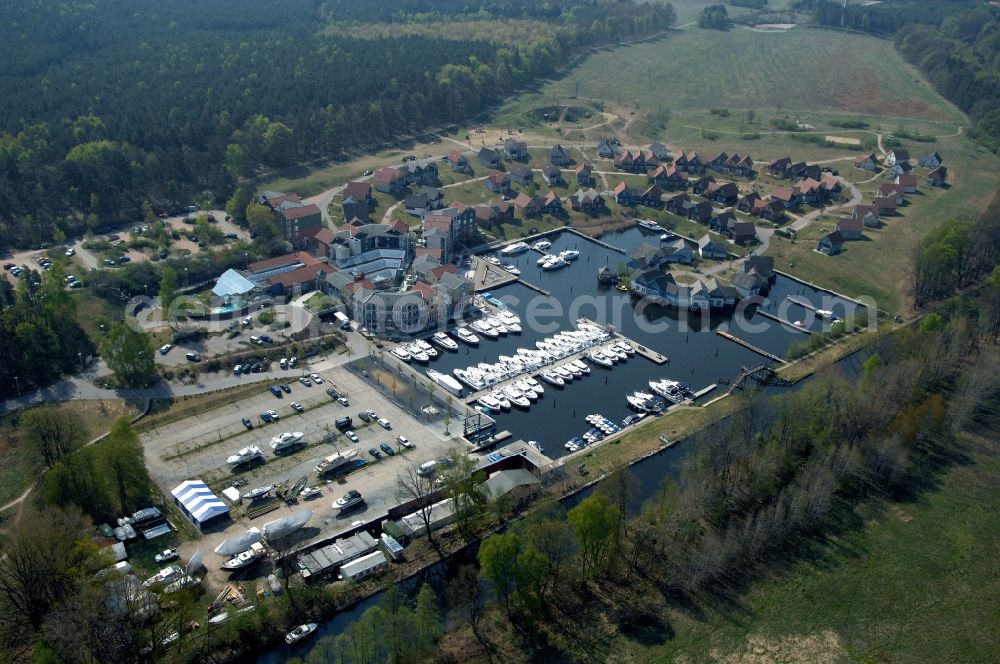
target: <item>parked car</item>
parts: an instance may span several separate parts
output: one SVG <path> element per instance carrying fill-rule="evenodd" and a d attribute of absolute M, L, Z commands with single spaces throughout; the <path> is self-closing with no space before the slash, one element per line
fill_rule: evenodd
<path fill-rule="evenodd" d="M 131 260 L 128 256 L 124 255 L 121 255 L 118 259 L 119 264 L 123 264 L 131 262 Z"/>
<path fill-rule="evenodd" d="M 332 399 L 338 399 L 340 396 L 338 392 L 335 388 L 328 388 L 327 387 L 326 392 Z"/>
<path fill-rule="evenodd" d="M 371 410 L 372 409 L 367 409 L 365 412 L 370 419 L 372 420 L 376 420 L 377 418 L 375 411 Z"/>
<path fill-rule="evenodd" d="M 196 352 L 187 352 L 186 355 L 186 359 L 192 362 L 200 362 L 201 358 L 200 354 Z"/>
<path fill-rule="evenodd" d="M 69 288 L 73 289 L 77 289 L 82 287 L 82 282 L 76 279 L 75 279 L 69 283 Z"/>
<path fill-rule="evenodd" d="M 289 368 L 293 368 L 296 366 L 297 362 L 297 357 L 290 357 L 288 360 L 288 366 Z"/>
<path fill-rule="evenodd" d="M 304 412 L 304 408 L 300 403 L 296 402 L 293 402 L 289 405 L 291 405 L 292 409 L 299 413 L 300 413 Z"/>
<path fill-rule="evenodd" d="M 259 417 L 262 422 L 267 423 L 273 422 L 272 421 L 269 411 L 264 411 L 259 414 Z"/>
<path fill-rule="evenodd" d="M 358 412 L 358 417 L 363 421 L 367 423 L 372 421 L 371 417 L 366 413 L 368 412 L 360 412 L 359 414 Z"/>
<path fill-rule="evenodd" d="M 280 417 L 276 411 L 272 410 L 268 410 L 267 413 L 270 415 L 271 419 L 275 421 L 280 420 Z"/>
<path fill-rule="evenodd" d="M 363 176 L 368 177 L 373 175 L 373 171 L 371 170 L 366 170 L 363 172 Z"/>
<path fill-rule="evenodd" d="M 405 436 L 401 435 L 397 437 L 399 444 L 406 448 L 412 448 L 414 447 L 413 443 L 409 441 L 409 439 Z"/>
<path fill-rule="evenodd" d="M 384 418 L 379 418 L 377 421 L 380 426 L 387 430 L 391 430 L 391 424 L 389 420 Z"/>
<path fill-rule="evenodd" d="M 304 376 L 299 378 L 299 381 L 302 385 L 307 387 L 312 385 L 311 380 L 307 377 Z"/>
<path fill-rule="evenodd" d="M 172 344 L 165 344 L 159 348 L 160 355 L 164 355 L 168 353 L 172 348 Z"/>
<path fill-rule="evenodd" d="M 280 387 L 282 391 L 286 393 L 290 393 L 291 389 L 289 385 L 287 384 L 282 384 L 278 387 Z"/>
<path fill-rule="evenodd" d="M 252 421 L 248 418 L 244 416 L 241 420 L 243 424 L 248 430 L 253 429 L 253 425 Z"/>
<path fill-rule="evenodd" d="M 380 443 L 379 448 L 388 456 L 394 456 L 395 452 L 392 448 L 388 443 L 382 442 L 384 443 Z"/>
<path fill-rule="evenodd" d="M 70 257 L 74 256 L 75 254 L 75 249 L 71 247 L 65 251 L 65 256 Z"/>
<path fill-rule="evenodd" d="M 103 259 L 103 264 L 107 266 L 114 266 L 118 263 L 113 259 Z"/>
<path fill-rule="evenodd" d="M 280 398 L 283 396 L 283 393 L 279 386 L 275 385 L 270 387 L 270 391 L 275 397 Z"/>
<path fill-rule="evenodd" d="M 263 367 L 260 363 L 254 363 L 251 367 L 251 372 L 256 373 L 257 373 L 261 372 Z"/>
<path fill-rule="evenodd" d="M 279 361 L 279 365 L 281 369 L 287 369 L 288 363 L 288 362 L 287 358 L 281 358 Z"/>
<path fill-rule="evenodd" d="M 356 433 L 352 430 L 349 430 L 344 433 L 348 439 L 355 443 L 359 443 L 359 439 Z"/>
<path fill-rule="evenodd" d="M 380 459 L 382 455 L 380 451 L 374 447 L 370 447 L 368 451 L 369 453 L 373 458 Z"/>
<path fill-rule="evenodd" d="M 317 373 L 312 373 L 309 377 L 317 384 L 321 384 L 324 382 L 321 376 Z"/>
<path fill-rule="evenodd" d="M 337 398 L 337 402 L 343 406 L 349 406 L 349 402 L 347 398 L 342 396 Z"/>

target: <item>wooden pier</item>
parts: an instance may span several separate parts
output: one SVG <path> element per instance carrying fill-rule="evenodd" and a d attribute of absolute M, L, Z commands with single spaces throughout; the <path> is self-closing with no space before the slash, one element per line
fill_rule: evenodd
<path fill-rule="evenodd" d="M 799 300 L 790 295 L 786 297 L 786 299 L 797 305 L 814 312 L 818 309 L 810 304 L 804 301 Z"/>
<path fill-rule="evenodd" d="M 716 330 L 717 334 L 746 348 L 773 361 L 778 362 L 783 364 L 787 362 L 786 360 L 761 349 L 740 338 L 721 330 Z"/>
<path fill-rule="evenodd" d="M 770 319 L 794 329 L 795 330 L 810 335 L 814 332 L 810 330 L 796 325 L 792 322 L 779 317 L 762 310 L 758 309 L 756 313 L 766 318 Z"/>
<path fill-rule="evenodd" d="M 574 234 L 585 240 L 595 243 L 607 249 L 625 255 L 629 254 L 626 250 L 608 243 L 596 238 L 591 237 L 571 227 L 566 227 L 560 230 L 565 232 L 569 232 Z"/>

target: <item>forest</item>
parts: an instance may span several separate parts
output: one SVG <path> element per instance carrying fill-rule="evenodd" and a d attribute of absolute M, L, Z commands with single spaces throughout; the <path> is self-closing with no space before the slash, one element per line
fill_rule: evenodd
<path fill-rule="evenodd" d="M 662 30 L 676 18 L 671 5 L 594 0 L 586 3 L 473 2 L 392 0 L 374 5 L 306 0 L 248 0 L 242 3 L 144 0 L 51 3 L 0 1 L 6 19 L 0 27 L 6 65 L 0 73 L 0 248 L 36 246 L 141 218 L 142 203 L 149 201 L 158 213 L 195 200 L 208 204 L 227 200 L 236 184 L 264 170 L 337 155 L 403 135 L 472 118 L 496 101 L 563 64 L 583 47 Z M 437 37 L 433 32 L 358 38 L 343 30 L 325 34 L 324 28 L 340 21 L 413 21 L 418 13 L 423 21 L 436 15 L 442 32 L 456 16 L 551 22 L 548 34 L 523 42 L 502 44 L 480 35 Z"/>

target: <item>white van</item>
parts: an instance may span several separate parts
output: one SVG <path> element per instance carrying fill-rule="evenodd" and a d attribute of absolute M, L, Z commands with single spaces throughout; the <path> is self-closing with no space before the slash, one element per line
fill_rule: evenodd
<path fill-rule="evenodd" d="M 433 460 L 424 463 L 417 467 L 416 472 L 420 477 L 429 477 L 435 474 L 438 464 L 437 460 Z"/>

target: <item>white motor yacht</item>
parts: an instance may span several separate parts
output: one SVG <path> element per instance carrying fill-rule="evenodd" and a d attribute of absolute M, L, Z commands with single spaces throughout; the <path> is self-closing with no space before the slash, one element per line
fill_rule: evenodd
<path fill-rule="evenodd" d="M 541 378 L 552 385 L 559 387 L 563 387 L 565 384 L 565 380 L 559 375 L 551 371 L 547 371 L 540 374 Z"/>
<path fill-rule="evenodd" d="M 427 369 L 426 372 L 430 379 L 453 394 L 460 397 L 463 395 L 463 388 L 461 384 L 451 376 L 436 371 L 432 369 Z"/>
<path fill-rule="evenodd" d="M 471 328 L 489 338 L 498 338 L 499 334 L 486 319 L 478 320 L 470 324 Z"/>
<path fill-rule="evenodd" d="M 509 331 L 506 325 L 505 325 L 496 317 L 492 317 L 487 320 L 489 324 L 499 335 L 506 335 Z"/>
<path fill-rule="evenodd" d="M 567 266 L 569 264 L 559 256 L 556 256 L 542 264 L 542 269 L 549 271 L 556 270 Z"/>
<path fill-rule="evenodd" d="M 413 360 L 421 363 L 425 363 L 429 362 L 430 358 L 428 354 L 422 349 L 412 344 L 406 348 L 410 355 Z"/>
<path fill-rule="evenodd" d="M 258 543 L 252 543 L 249 548 L 223 563 L 221 567 L 227 571 L 234 571 L 244 569 L 256 563 L 266 556 L 266 550 L 262 544 Z"/>
<path fill-rule="evenodd" d="M 510 410 L 511 406 L 511 403 L 503 392 L 499 390 L 489 393 L 490 397 L 496 400 L 502 410 Z"/>
<path fill-rule="evenodd" d="M 442 348 L 449 351 L 458 351 L 458 343 L 445 332 L 437 332 L 432 337 L 433 342 Z"/>
<path fill-rule="evenodd" d="M 609 368 L 615 363 L 602 353 L 596 350 L 586 354 L 586 358 L 592 362 L 601 366 Z"/>
<path fill-rule="evenodd" d="M 530 376 L 526 376 L 524 379 L 527 384 L 537 393 L 541 395 L 544 393 L 544 388 L 534 377 Z"/>
<path fill-rule="evenodd" d="M 519 254 L 529 250 L 529 245 L 523 241 L 519 241 L 506 246 L 500 252 L 501 254 L 506 256 Z"/>
<path fill-rule="evenodd" d="M 478 398 L 477 402 L 481 405 L 492 410 L 500 410 L 500 402 L 489 395 L 484 395 Z"/>
<path fill-rule="evenodd" d="M 459 327 L 454 330 L 456 336 L 463 342 L 472 346 L 476 346 L 481 342 L 478 336 L 465 327 Z"/>
<path fill-rule="evenodd" d="M 530 440 L 532 441 L 528 441 L 528 445 L 530 446 L 540 453 L 543 453 L 543 448 L 539 442 L 538 441 Z"/>
<path fill-rule="evenodd" d="M 551 254 L 543 253 L 542 257 L 536 261 L 536 265 L 540 267 L 544 266 L 553 256 Z"/>
<path fill-rule="evenodd" d="M 551 246 L 551 242 L 543 239 L 536 242 L 533 246 L 533 248 L 539 251 L 544 251 L 548 250 Z"/>
<path fill-rule="evenodd" d="M 272 438 L 270 442 L 271 449 L 276 453 L 284 451 L 298 443 L 304 436 L 303 432 L 285 432 Z"/>
<path fill-rule="evenodd" d="M 288 645 L 291 645 L 305 639 L 316 631 L 318 626 L 315 622 L 298 626 L 285 636 L 285 640 Z"/>
<path fill-rule="evenodd" d="M 519 379 L 513 383 L 514 387 L 530 400 L 534 401 L 539 398 L 539 394 L 523 379 Z"/>
<path fill-rule="evenodd" d="M 555 367 L 554 366 L 553 371 L 563 378 L 565 382 L 570 382 L 574 378 L 573 374 L 570 370 L 563 366 Z"/>
<path fill-rule="evenodd" d="M 232 466 L 236 466 L 247 463 L 258 458 L 263 458 L 260 448 L 252 445 L 241 449 L 227 458 L 226 463 Z"/>
<path fill-rule="evenodd" d="M 512 386 L 507 386 L 502 389 L 503 393 L 512 404 L 525 409 L 530 408 L 530 400 L 518 390 Z"/>
<path fill-rule="evenodd" d="M 405 362 L 410 362 L 412 358 L 411 354 L 403 347 L 397 347 L 390 351 L 394 356 L 401 360 Z"/>
<path fill-rule="evenodd" d="M 354 459 L 358 452 L 357 448 L 351 448 L 326 457 L 319 462 L 315 468 L 318 475 L 322 476 L 344 466 Z"/>
<path fill-rule="evenodd" d="M 575 250 L 567 250 L 559 253 L 559 257 L 563 260 L 567 262 L 571 262 L 579 258 L 580 252 Z"/>
<path fill-rule="evenodd" d="M 568 363 L 574 366 L 578 369 L 585 375 L 589 374 L 591 371 L 590 367 L 585 363 L 578 359 L 575 359 Z"/>

